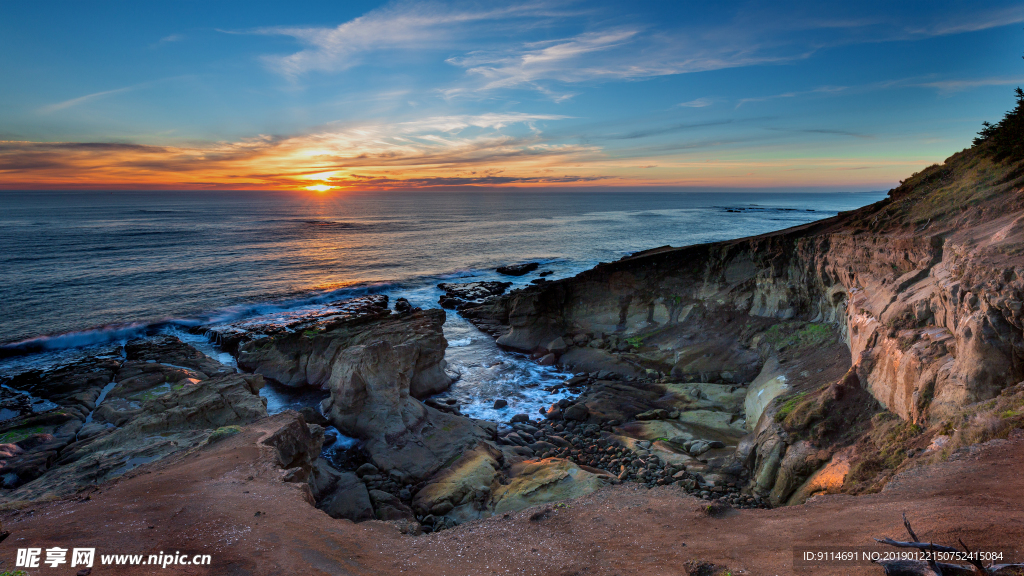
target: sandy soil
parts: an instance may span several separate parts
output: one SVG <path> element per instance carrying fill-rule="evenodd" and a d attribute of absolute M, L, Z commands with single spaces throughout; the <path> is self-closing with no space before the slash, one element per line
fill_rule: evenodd
<path fill-rule="evenodd" d="M 921 538 L 953 545 L 959 537 L 976 549 L 1002 551 L 1024 561 L 1024 476 L 1015 470 L 1024 457 L 1024 435 L 991 443 L 963 458 L 927 468 L 918 468 L 895 479 L 880 495 L 818 497 L 806 505 L 772 510 L 728 511 L 722 518 L 705 515 L 703 501 L 687 496 L 674 486 L 647 490 L 630 484 L 610 487 L 537 516 L 538 508 L 467 524 L 436 534 L 414 537 L 401 535 L 395 526 L 375 521 L 358 524 L 331 518 L 308 504 L 299 486 L 281 482 L 282 471 L 274 466 L 268 449 L 257 443 L 281 422 L 275 417 L 253 424 L 242 433 L 191 454 L 166 459 L 94 491 L 71 498 L 0 513 L 4 528 L 13 534 L 0 544 L 0 571 L 13 569 L 17 547 L 95 547 L 100 554 L 211 554 L 212 566 L 127 567 L 95 566 L 91 574 L 209 574 L 221 576 L 257 574 L 368 575 L 409 573 L 439 575 L 687 575 L 686 561 L 705 560 L 729 568 L 732 574 L 882 574 L 881 569 L 873 566 L 793 568 L 793 546 L 860 546 L 873 544 L 872 537 L 906 538 L 900 514 L 906 512 Z M 27 569 L 30 575 L 75 574 L 77 567 Z"/>

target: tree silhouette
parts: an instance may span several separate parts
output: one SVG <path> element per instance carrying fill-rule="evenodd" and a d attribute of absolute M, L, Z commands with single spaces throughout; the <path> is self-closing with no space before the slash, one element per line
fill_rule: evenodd
<path fill-rule="evenodd" d="M 984 151 L 992 156 L 994 160 L 999 161 L 1007 160 L 1014 161 L 1024 159 L 1024 90 L 1017 86 L 1015 93 L 1017 101 L 1016 106 L 1006 114 L 1002 120 L 995 124 L 983 121 L 983 127 L 974 140 L 975 146 L 983 146 Z"/>

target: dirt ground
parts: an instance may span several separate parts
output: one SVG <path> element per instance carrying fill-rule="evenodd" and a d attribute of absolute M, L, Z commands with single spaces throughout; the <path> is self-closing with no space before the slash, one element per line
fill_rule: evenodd
<path fill-rule="evenodd" d="M 0 572 L 14 569 L 17 548 L 96 547 L 97 563 L 90 574 L 239 575 L 259 574 L 368 575 L 412 573 L 438 575 L 687 575 L 686 561 L 703 560 L 728 568 L 731 574 L 882 574 L 880 567 L 823 565 L 794 569 L 793 546 L 872 546 L 874 537 L 906 538 L 901 516 L 905 511 L 921 539 L 954 545 L 959 537 L 977 550 L 1002 550 L 1007 560 L 1024 560 L 1024 476 L 1017 471 L 1024 456 L 1024 435 L 990 443 L 962 458 L 898 476 L 882 493 L 864 496 L 829 496 L 814 498 L 806 505 L 770 510 L 737 510 L 713 517 L 704 514 L 705 502 L 685 495 L 678 487 L 647 489 L 627 484 L 609 487 L 582 499 L 555 506 L 542 515 L 544 507 L 466 524 L 443 532 L 415 537 L 402 535 L 394 525 L 375 521 L 356 524 L 346 520 L 335 520 L 308 504 L 299 486 L 281 482 L 283 472 L 273 464 L 268 449 L 257 443 L 279 425 L 276 416 L 247 427 L 243 433 L 190 454 L 164 460 L 87 494 L 0 513 L 4 528 L 12 534 L 0 544 Z M 210 554 L 211 566 L 99 566 L 100 554 L 158 554 L 162 553 Z M 28 575 L 74 574 L 80 569 L 66 565 L 56 568 L 26 568 Z"/>

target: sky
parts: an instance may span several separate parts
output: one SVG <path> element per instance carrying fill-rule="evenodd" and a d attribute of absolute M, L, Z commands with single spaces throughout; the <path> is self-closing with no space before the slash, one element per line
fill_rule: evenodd
<path fill-rule="evenodd" d="M 234 2 L 230 1 L 58 2 L 42 1 L 0 3 L 0 189 L 246 189 L 344 191 L 524 188 L 583 190 L 722 190 L 851 191 L 883 190 L 966 147 L 985 120 L 997 120 L 1014 104 L 1013 88 L 1024 83 L 1024 2 L 984 1 L 819 2 L 587 2 L 532 0 L 521 2 Z"/>

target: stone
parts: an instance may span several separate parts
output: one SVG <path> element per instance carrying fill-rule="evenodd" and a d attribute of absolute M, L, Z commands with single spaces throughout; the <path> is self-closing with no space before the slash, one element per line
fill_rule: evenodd
<path fill-rule="evenodd" d="M 421 514 L 435 514 L 434 509 L 443 510 L 442 502 L 453 506 L 440 514 L 448 514 L 462 521 L 466 521 L 480 517 L 480 509 L 484 507 L 504 461 L 503 453 L 487 443 L 482 443 L 467 451 L 450 466 L 440 471 L 428 480 L 424 486 L 416 493 L 412 505 L 414 510 Z"/>
<path fill-rule="evenodd" d="M 319 507 L 331 517 L 348 519 L 354 521 L 374 519 L 374 512 L 367 488 L 355 474 L 342 472 L 333 492 L 319 503 Z"/>
<path fill-rule="evenodd" d="M 242 348 L 260 349 L 267 342 L 261 342 L 249 347 L 253 342 L 269 338 L 276 339 L 292 334 L 314 341 L 316 335 L 335 331 L 343 326 L 357 327 L 375 319 L 385 318 L 391 314 L 387 307 L 389 299 L 387 295 L 369 295 L 326 304 L 309 311 L 279 316 L 249 318 L 232 322 L 203 326 L 203 330 L 211 334 L 223 350 L 241 356 Z M 287 361 L 283 361 L 279 368 L 287 369 Z M 289 384 L 279 378 L 272 376 L 276 380 Z M 268 358 L 259 358 L 265 363 Z"/>
<path fill-rule="evenodd" d="M 538 364 L 544 366 L 553 366 L 556 362 L 556 357 L 554 353 L 550 353 L 545 355 L 538 360 Z"/>
<path fill-rule="evenodd" d="M 511 481 L 506 485 L 499 486 L 494 490 L 493 503 L 494 514 L 500 514 L 542 504 L 575 498 L 588 494 L 610 484 L 615 477 L 606 473 L 597 473 L 585 470 L 567 460 L 557 459 L 549 459 L 538 462 L 525 462 L 513 465 L 509 474 Z"/>
<path fill-rule="evenodd" d="M 494 409 L 500 409 L 504 408 L 508 406 L 508 404 L 507 400 L 501 399 L 496 399 L 492 407 Z"/>
<path fill-rule="evenodd" d="M 308 424 L 315 424 L 323 426 L 328 425 L 328 420 L 314 407 L 305 406 L 297 410 Z"/>
<path fill-rule="evenodd" d="M 569 406 L 563 411 L 563 417 L 567 420 L 582 421 L 586 421 L 589 416 L 589 411 L 586 405 L 581 403 L 577 403 Z"/>
<path fill-rule="evenodd" d="M 395 311 L 401 314 L 408 313 L 413 311 L 413 307 L 409 301 L 405 298 L 401 297 L 396 299 L 394 307 Z"/>
<path fill-rule="evenodd" d="M 529 422 L 530 418 L 527 414 L 520 413 L 513 416 L 509 421 L 514 424 L 514 423 Z"/>
<path fill-rule="evenodd" d="M 636 415 L 636 420 L 663 420 L 668 418 L 669 414 L 667 410 L 663 409 L 654 409 Z"/>
<path fill-rule="evenodd" d="M 544 347 L 548 350 L 553 354 L 560 355 L 566 352 L 568 348 L 568 344 L 566 342 L 563 337 L 558 337 L 550 342 Z"/>
<path fill-rule="evenodd" d="M 469 283 L 442 283 L 437 286 L 444 292 L 439 301 L 443 308 L 464 310 L 468 307 L 478 306 L 505 292 L 513 283 L 507 282 L 473 282 Z"/>
<path fill-rule="evenodd" d="M 539 268 L 539 263 L 534 262 L 520 264 L 501 266 L 495 270 L 500 274 L 515 276 L 522 276 Z"/>
<path fill-rule="evenodd" d="M 377 467 L 370 463 L 365 463 L 356 468 L 355 474 L 361 478 L 365 476 L 372 475 L 376 475 L 380 473 Z"/>
<path fill-rule="evenodd" d="M 363 447 L 377 468 L 383 470 L 397 469 L 413 478 L 424 478 L 436 471 L 439 467 L 482 439 L 495 437 L 496 425 L 440 411 L 425 405 L 413 398 L 410 392 L 421 358 L 421 347 L 416 339 L 395 345 L 385 340 L 347 348 L 338 352 L 333 361 L 329 383 L 331 395 L 322 405 L 332 424 L 343 433 L 364 441 Z M 409 318 L 428 312 L 444 313 L 438 310 L 410 313 Z"/>
<path fill-rule="evenodd" d="M 375 517 L 379 520 L 387 521 L 400 520 L 415 520 L 415 515 L 410 507 L 406 505 L 396 496 L 387 492 L 379 490 L 369 490 L 368 495 L 375 511 Z"/>
<path fill-rule="evenodd" d="M 425 398 L 447 390 L 452 380 L 445 372 L 444 352 L 447 346 L 442 327 L 445 320 L 444 310 L 423 310 L 399 316 L 389 316 L 386 307 L 381 314 L 359 321 L 346 321 L 336 325 L 328 324 L 324 330 L 307 335 L 303 332 L 288 332 L 243 343 L 239 348 L 238 363 L 240 368 L 260 374 L 288 386 L 315 386 L 329 389 L 343 377 L 344 367 L 347 363 L 346 352 L 358 347 L 385 342 L 393 348 L 401 346 L 408 363 L 408 393 L 415 398 Z"/>

